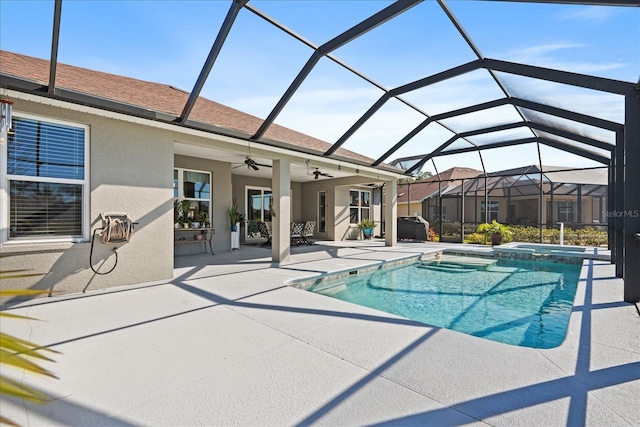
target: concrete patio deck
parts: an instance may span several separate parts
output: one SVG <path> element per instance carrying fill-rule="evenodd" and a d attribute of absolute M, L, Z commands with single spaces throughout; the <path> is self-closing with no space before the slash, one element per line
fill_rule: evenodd
<path fill-rule="evenodd" d="M 10 312 L 36 318 L 42 321 L 3 321 L 3 331 L 59 350 L 55 364 L 46 364 L 60 379 L 25 377 L 25 382 L 45 390 L 54 400 L 42 406 L 1 398 L 1 414 L 25 426 L 168 426 L 219 425 L 264 426 L 314 425 L 349 426 L 363 425 L 640 426 L 640 320 L 636 306 L 623 302 L 622 280 L 615 278 L 613 266 L 606 261 L 590 260 L 584 263 L 566 340 L 559 348 L 543 350 L 510 346 L 410 321 L 396 316 L 286 286 L 288 280 L 439 250 L 452 245 L 403 243 L 388 249 L 382 242 L 368 241 L 294 248 L 291 262 L 278 268 L 271 265 L 269 249 L 245 246 L 238 251 L 176 258 L 173 281 L 56 297 L 11 306 Z"/>

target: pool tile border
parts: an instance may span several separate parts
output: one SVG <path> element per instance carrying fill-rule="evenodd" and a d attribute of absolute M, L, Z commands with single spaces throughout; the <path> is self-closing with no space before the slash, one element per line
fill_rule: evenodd
<path fill-rule="evenodd" d="M 529 261 L 538 261 L 578 265 L 583 265 L 586 260 L 593 259 L 609 260 L 608 255 L 600 255 L 587 252 L 576 252 L 557 250 L 552 250 L 548 253 L 541 253 L 529 248 L 519 248 L 507 246 L 502 246 L 489 249 L 465 248 L 448 248 L 438 251 L 434 251 L 417 255 L 412 255 L 384 262 L 376 262 L 372 264 L 322 273 L 316 276 L 288 280 L 285 285 L 304 290 L 326 281 L 345 278 L 349 276 L 369 273 L 383 269 L 391 268 L 420 261 L 432 260 L 439 254 L 480 257 L 484 258 Z"/>
<path fill-rule="evenodd" d="M 413 255 L 384 262 L 376 262 L 376 263 L 358 267 L 349 268 L 331 272 L 323 273 L 316 277 L 310 278 L 293 279 L 285 283 L 288 286 L 304 290 L 324 282 L 332 280 L 345 278 L 354 275 L 358 275 L 370 273 L 384 269 L 392 268 L 422 260 L 426 256 L 433 257 L 434 253 L 431 254 Z"/>

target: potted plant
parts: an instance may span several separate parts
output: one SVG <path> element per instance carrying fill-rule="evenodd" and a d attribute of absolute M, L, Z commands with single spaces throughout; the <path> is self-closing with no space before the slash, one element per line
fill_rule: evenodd
<path fill-rule="evenodd" d="M 364 238 L 366 239 L 370 239 L 373 235 L 373 230 L 376 226 L 376 224 L 372 219 L 366 218 L 368 219 L 362 219 L 358 225 L 358 227 L 363 233 Z"/>
<path fill-rule="evenodd" d="M 243 220 L 243 216 L 238 210 L 237 199 L 233 198 L 232 207 L 227 209 L 227 214 L 229 215 L 231 227 L 231 231 L 237 231 L 238 223 L 242 221 Z"/>
<path fill-rule="evenodd" d="M 486 239 L 488 234 L 491 238 L 491 242 L 492 246 L 499 245 L 504 241 L 508 242 L 511 241 L 512 233 L 510 229 L 505 225 L 498 223 L 495 219 L 490 223 L 484 223 L 479 225 L 476 232 L 484 234 Z"/>
<path fill-rule="evenodd" d="M 209 223 L 208 215 L 206 211 L 198 211 L 196 214 L 196 220 L 200 223 L 200 227 L 204 228 L 208 227 Z"/>
<path fill-rule="evenodd" d="M 178 223 L 182 224 L 184 228 L 189 228 L 191 223 L 191 219 L 189 215 L 191 208 L 191 201 L 184 199 L 186 200 L 177 201 L 176 206 L 176 210 L 178 217 Z"/>
<path fill-rule="evenodd" d="M 181 221 L 181 212 L 179 206 L 179 201 L 178 199 L 174 199 L 174 228 L 178 228 L 182 226 Z"/>

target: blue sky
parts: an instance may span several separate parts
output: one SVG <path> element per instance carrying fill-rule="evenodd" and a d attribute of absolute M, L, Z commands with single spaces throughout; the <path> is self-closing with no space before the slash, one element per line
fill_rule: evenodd
<path fill-rule="evenodd" d="M 63 1 L 59 62 L 172 85 L 190 92 L 230 5 L 228 1 Z M 640 8 L 582 6 L 459 0 L 450 0 L 446 3 L 485 57 L 536 65 L 637 83 L 640 73 Z M 390 89 L 476 59 L 436 2 L 426 1 L 335 51 L 333 55 L 385 88 Z M 312 50 L 244 9 L 240 14 L 201 95 L 260 117 L 266 116 L 311 54 Z M 322 59 L 276 120 L 279 124 L 334 143 L 383 93 L 378 89 L 326 58 Z M 392 2 L 385 1 L 281 1 L 259 0 L 250 3 L 314 44 L 319 46 Z M 0 49 L 48 59 L 50 53 L 53 1 L 0 0 Z M 512 94 L 617 121 L 623 120 L 623 103 L 621 97 L 508 75 L 498 75 Z M 403 99 L 430 115 L 504 96 L 487 72 L 481 70 L 408 94 Z M 398 101 L 390 101 L 343 146 L 376 158 L 424 119 L 424 115 Z M 390 158 L 428 153 L 451 136 L 450 128 L 459 132 L 520 119 L 513 108 L 507 107 L 432 125 Z M 482 160 L 488 171 L 538 163 L 538 153 L 535 143 L 515 148 L 483 151 Z M 595 166 L 593 162 L 546 147 L 540 148 L 544 165 Z M 439 171 L 455 165 L 482 168 L 480 157 L 475 153 L 435 159 Z M 581 126 L 580 132 L 605 140 L 612 138 L 606 132 Z M 525 129 L 502 135 L 489 135 L 494 139 L 530 136 Z M 487 137 L 476 137 L 475 143 L 488 142 Z M 469 145 L 459 140 L 452 149 Z M 424 169 L 434 171 L 431 162 Z"/>

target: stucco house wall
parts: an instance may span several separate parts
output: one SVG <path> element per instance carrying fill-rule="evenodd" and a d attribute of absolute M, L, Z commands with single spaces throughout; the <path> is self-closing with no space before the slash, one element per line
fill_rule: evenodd
<path fill-rule="evenodd" d="M 380 220 L 381 201 L 373 196 L 373 188 L 366 185 L 371 181 L 357 177 L 352 177 L 350 178 L 339 179 L 332 181 L 336 183 L 335 192 L 335 204 L 331 210 L 335 216 L 333 224 L 335 224 L 334 235 L 334 240 L 353 240 L 362 238 L 361 233 L 357 226 L 350 223 L 350 190 L 355 189 L 371 191 L 372 192 L 370 202 L 371 214 L 374 220 Z M 379 234 L 379 226 L 374 234 Z M 331 218 L 328 218 L 328 223 L 332 223 Z"/>
<path fill-rule="evenodd" d="M 219 251 L 230 250 L 230 232 L 229 219 L 225 209 L 231 206 L 232 198 L 231 164 L 213 160 L 180 155 L 175 155 L 172 167 L 181 168 L 210 172 L 212 181 L 211 186 L 211 225 L 215 230 L 215 234 L 213 238 L 213 248 L 214 252 Z M 193 244 L 195 245 L 176 245 L 175 250 L 175 255 L 183 255 L 193 253 L 202 253 L 203 250 L 201 245 Z M 171 196 L 173 199 L 173 192 Z"/>
<path fill-rule="evenodd" d="M 28 273 L 40 275 L 33 277 L 2 280 L 1 288 L 39 289 L 71 293 L 171 278 L 173 273 L 172 193 L 173 134 L 133 123 L 15 99 L 14 114 L 25 113 L 37 115 L 44 119 L 57 119 L 89 126 L 90 149 L 86 163 L 90 169 L 89 219 L 92 231 L 101 227 L 100 212 L 127 212 L 137 224 L 129 243 L 103 245 L 97 236 L 94 246 L 93 265 L 100 272 L 111 268 L 116 260 L 112 248 L 117 247 L 118 259 L 116 268 L 109 275 L 97 275 L 90 269 L 89 258 L 91 244 L 89 240 L 78 243 L 19 242 L 11 241 L 0 246 L 3 271 L 26 269 Z"/>
<path fill-rule="evenodd" d="M 333 224 L 333 218 L 335 202 L 334 198 L 335 194 L 334 187 L 325 180 L 318 180 L 301 184 L 300 194 L 301 210 L 301 221 L 316 221 L 316 228 L 314 237 L 323 240 L 333 239 L 335 232 L 335 228 Z M 325 232 L 318 232 L 318 193 L 323 190 L 326 194 L 326 212 L 325 210 L 326 217 Z"/>

